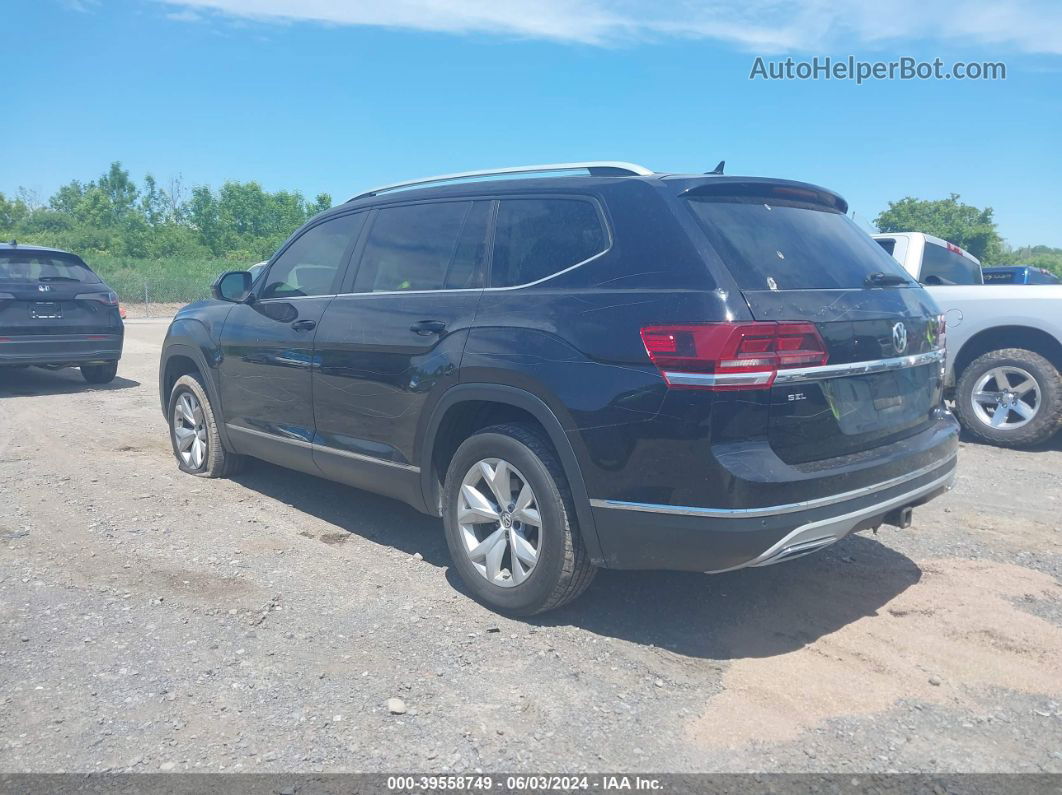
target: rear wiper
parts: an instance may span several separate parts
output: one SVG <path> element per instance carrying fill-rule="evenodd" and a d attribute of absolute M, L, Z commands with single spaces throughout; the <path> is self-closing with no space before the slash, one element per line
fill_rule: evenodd
<path fill-rule="evenodd" d="M 899 275 L 882 272 L 873 272 L 866 277 L 864 281 L 865 286 L 872 287 L 879 287 L 903 285 L 910 284 L 909 280 Z"/>
<path fill-rule="evenodd" d="M 73 277 L 63 276 L 40 276 L 37 281 L 46 282 L 56 282 L 60 281 L 65 282 L 80 282 L 81 280 Z"/>

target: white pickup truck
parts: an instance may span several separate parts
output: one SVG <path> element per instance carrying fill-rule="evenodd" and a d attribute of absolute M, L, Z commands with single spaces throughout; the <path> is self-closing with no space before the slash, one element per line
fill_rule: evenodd
<path fill-rule="evenodd" d="M 954 397 L 956 412 L 963 426 L 972 434 L 994 444 L 1017 447 L 1040 443 L 1052 437 L 1062 425 L 1062 285 L 984 285 L 980 263 L 974 256 L 945 240 L 921 233 L 881 233 L 872 237 L 928 290 L 946 317 L 947 341 L 946 386 Z"/>

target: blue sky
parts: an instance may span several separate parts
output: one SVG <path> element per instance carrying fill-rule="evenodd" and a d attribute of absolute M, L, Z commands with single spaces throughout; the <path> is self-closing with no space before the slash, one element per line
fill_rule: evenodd
<path fill-rule="evenodd" d="M 268 189 L 295 188 L 310 196 L 325 190 L 338 202 L 366 187 L 408 177 L 493 166 L 588 159 L 624 159 L 667 171 L 705 171 L 726 158 L 727 172 L 803 179 L 837 189 L 864 219 L 905 195 L 939 199 L 954 191 L 971 204 L 994 207 L 1001 232 L 1012 245 L 1062 243 L 1062 5 L 1054 0 L 886 0 L 841 5 L 820 0 L 616 0 L 540 0 L 534 3 L 472 0 L 7 0 L 4 27 L 23 43 L 4 69 L 8 122 L 0 128 L 0 191 L 9 195 L 22 185 L 45 197 L 69 179 L 91 180 L 118 159 L 139 179 L 149 171 L 162 182 L 180 174 L 186 186 L 256 179 Z M 851 55 L 866 60 L 923 59 L 1004 61 L 1008 69 L 1006 81 L 750 82 L 753 59 Z"/>

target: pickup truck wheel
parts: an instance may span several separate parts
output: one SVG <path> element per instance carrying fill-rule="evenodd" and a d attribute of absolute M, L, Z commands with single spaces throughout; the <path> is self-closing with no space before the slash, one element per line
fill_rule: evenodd
<path fill-rule="evenodd" d="M 209 478 L 230 476 L 236 473 L 243 461 L 242 457 L 225 449 L 220 438 L 216 418 L 207 393 L 201 382 L 194 375 L 182 375 L 175 383 L 172 389 L 167 411 L 172 447 L 180 469 L 189 474 Z"/>
<path fill-rule="evenodd" d="M 443 496 L 443 514 L 446 538 L 456 570 L 475 598 L 494 609 L 517 615 L 530 615 L 559 607 L 581 595 L 596 573 L 579 535 L 571 494 L 562 469 L 548 441 L 533 429 L 516 423 L 490 427 L 471 436 L 456 451 L 446 474 Z"/>
<path fill-rule="evenodd" d="M 1023 349 L 1012 348 L 989 352 L 976 359 L 963 372 L 956 388 L 956 409 L 962 423 L 969 432 L 983 440 L 1000 446 L 1017 447 L 1033 445 L 1049 440 L 1062 426 L 1062 377 L 1052 363 L 1039 354 Z"/>

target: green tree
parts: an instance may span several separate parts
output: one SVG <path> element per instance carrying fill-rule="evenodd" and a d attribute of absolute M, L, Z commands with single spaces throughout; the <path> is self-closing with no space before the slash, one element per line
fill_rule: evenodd
<path fill-rule="evenodd" d="M 992 208 L 979 209 L 959 201 L 959 195 L 953 193 L 947 199 L 935 200 L 924 200 L 908 197 L 895 202 L 890 202 L 888 208 L 877 216 L 875 223 L 882 232 L 922 232 L 939 237 L 962 247 L 987 264 L 996 262 L 1003 252 L 1003 241 L 997 231 Z"/>

